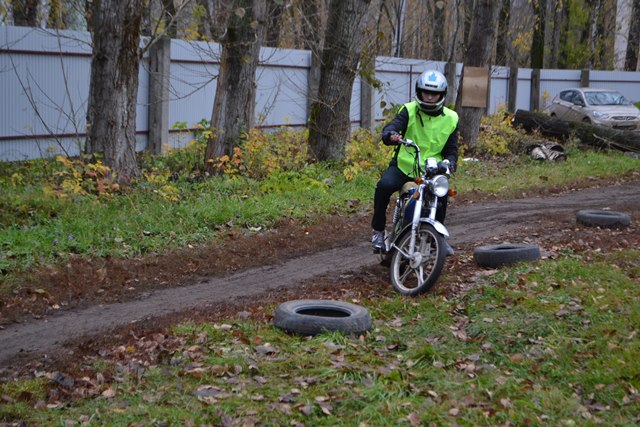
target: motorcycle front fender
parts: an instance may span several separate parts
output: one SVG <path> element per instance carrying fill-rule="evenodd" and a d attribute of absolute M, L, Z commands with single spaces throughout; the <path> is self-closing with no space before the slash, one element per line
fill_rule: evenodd
<path fill-rule="evenodd" d="M 428 223 L 432 225 L 436 230 L 439 233 L 445 237 L 449 237 L 448 231 L 444 225 L 438 221 L 428 218 L 421 218 L 420 221 Z M 408 224 L 399 232 L 391 243 L 390 248 L 390 252 L 395 250 L 395 243 L 399 241 L 405 234 L 411 232 L 412 225 Z"/>
<path fill-rule="evenodd" d="M 420 218 L 420 222 L 425 222 L 430 224 L 433 225 L 437 232 L 446 237 L 450 237 L 448 231 L 444 225 L 438 221 L 434 220 L 430 218 Z"/>

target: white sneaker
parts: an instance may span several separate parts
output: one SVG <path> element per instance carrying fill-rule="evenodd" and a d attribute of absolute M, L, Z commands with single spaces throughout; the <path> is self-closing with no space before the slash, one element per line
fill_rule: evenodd
<path fill-rule="evenodd" d="M 373 230 L 371 240 L 373 249 L 376 250 L 385 250 L 386 248 L 385 242 L 384 239 L 384 231 L 379 231 Z"/>

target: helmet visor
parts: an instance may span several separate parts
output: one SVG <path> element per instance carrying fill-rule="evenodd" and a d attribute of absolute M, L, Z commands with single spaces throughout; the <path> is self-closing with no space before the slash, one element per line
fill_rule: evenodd
<path fill-rule="evenodd" d="M 418 90 L 418 95 L 421 101 L 427 103 L 431 104 L 436 103 L 441 100 L 444 94 L 441 92 L 437 92 L 425 90 Z"/>

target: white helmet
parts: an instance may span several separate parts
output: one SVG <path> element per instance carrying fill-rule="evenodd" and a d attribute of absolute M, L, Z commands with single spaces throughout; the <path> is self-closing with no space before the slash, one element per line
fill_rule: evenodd
<path fill-rule="evenodd" d="M 441 72 L 434 70 L 426 70 L 417 78 L 415 85 L 415 98 L 421 110 L 428 113 L 437 112 L 442 108 L 444 104 L 448 86 L 446 78 Z M 435 103 L 423 101 L 420 96 L 421 91 L 436 92 L 442 94 Z"/>

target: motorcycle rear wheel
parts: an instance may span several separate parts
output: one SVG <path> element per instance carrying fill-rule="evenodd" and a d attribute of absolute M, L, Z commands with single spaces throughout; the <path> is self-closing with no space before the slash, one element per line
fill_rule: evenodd
<path fill-rule="evenodd" d="M 421 223 L 417 231 L 414 250 L 414 258 L 409 258 L 411 233 L 406 233 L 399 241 L 391 259 L 390 274 L 390 279 L 394 289 L 402 295 L 413 296 L 421 294 L 429 290 L 436 282 L 443 268 L 446 256 L 444 245 L 444 239 L 431 224 Z"/>

